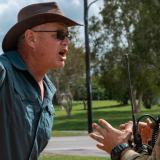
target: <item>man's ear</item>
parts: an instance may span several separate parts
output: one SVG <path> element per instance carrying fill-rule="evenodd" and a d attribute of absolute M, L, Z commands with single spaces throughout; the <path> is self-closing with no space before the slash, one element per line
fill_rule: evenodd
<path fill-rule="evenodd" d="M 28 45 L 29 46 L 33 48 L 35 47 L 36 37 L 36 36 L 35 32 L 31 31 L 33 30 L 27 29 L 24 34 L 25 40 Z"/>

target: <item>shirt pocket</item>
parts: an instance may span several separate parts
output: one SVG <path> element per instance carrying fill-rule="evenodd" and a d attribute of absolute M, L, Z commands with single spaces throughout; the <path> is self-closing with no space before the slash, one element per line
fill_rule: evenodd
<path fill-rule="evenodd" d="M 18 123 L 24 122 L 23 123 L 23 127 L 21 123 L 19 127 L 20 128 L 24 128 L 30 136 L 34 131 L 35 133 L 35 129 L 33 124 L 35 124 L 37 120 L 37 118 L 36 118 L 38 106 L 37 99 L 35 96 L 31 95 L 24 94 L 19 88 L 14 88 L 14 92 L 15 100 L 16 104 L 14 109 L 15 111 L 15 115 L 13 115 L 19 119 L 15 122 Z M 40 112 L 40 107 L 39 110 Z"/>
<path fill-rule="evenodd" d="M 45 137 L 48 139 L 50 139 L 52 132 L 53 123 L 55 115 L 55 111 L 53 105 L 51 104 L 47 106 L 46 106 L 43 111 L 42 116 L 42 121 L 43 125 L 41 125 L 45 128 L 43 128 L 45 133 Z"/>

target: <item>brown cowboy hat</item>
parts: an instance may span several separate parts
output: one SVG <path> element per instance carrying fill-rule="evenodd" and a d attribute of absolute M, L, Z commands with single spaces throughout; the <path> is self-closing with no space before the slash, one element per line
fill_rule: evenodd
<path fill-rule="evenodd" d="M 68 27 L 77 25 L 81 25 L 76 22 L 64 16 L 63 12 L 60 10 L 56 2 L 48 2 L 46 3 L 42 3 L 32 4 L 21 9 L 19 13 L 18 14 L 18 21 L 6 34 L 2 42 L 2 48 L 4 52 L 12 50 L 15 50 L 17 47 L 17 43 L 18 39 L 25 31 L 25 30 L 33 27 L 38 25 L 50 22 L 61 22 L 68 26 Z"/>

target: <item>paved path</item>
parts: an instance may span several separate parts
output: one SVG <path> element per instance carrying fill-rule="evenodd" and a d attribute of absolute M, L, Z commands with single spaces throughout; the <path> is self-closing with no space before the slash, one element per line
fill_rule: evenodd
<path fill-rule="evenodd" d="M 105 153 L 105 152 L 100 150 L 96 148 L 96 142 L 93 140 L 88 136 L 74 136 L 70 137 L 52 137 L 49 143 L 45 149 L 43 153 L 57 154 L 72 155 L 89 156 L 98 156 L 105 157 L 110 156 Z"/>

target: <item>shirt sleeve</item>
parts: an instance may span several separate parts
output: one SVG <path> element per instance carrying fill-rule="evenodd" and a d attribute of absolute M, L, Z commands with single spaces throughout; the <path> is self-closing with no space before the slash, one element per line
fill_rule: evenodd
<path fill-rule="evenodd" d="M 130 149 L 131 150 L 127 150 L 122 157 L 121 160 L 149 160 L 151 159 L 148 159 L 148 155 L 142 154 L 140 154 Z"/>
<path fill-rule="evenodd" d="M 0 61 L 0 87 L 1 87 L 3 83 L 6 76 L 6 71 L 2 63 Z"/>
<path fill-rule="evenodd" d="M 121 159 L 122 160 L 160 160 L 160 134 L 158 138 L 158 139 L 154 147 L 151 155 L 144 154 L 140 154 L 132 150 L 131 149 L 126 151 L 123 155 Z"/>

